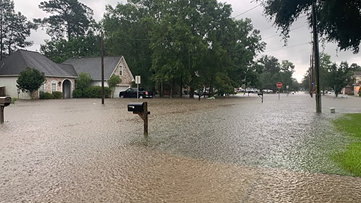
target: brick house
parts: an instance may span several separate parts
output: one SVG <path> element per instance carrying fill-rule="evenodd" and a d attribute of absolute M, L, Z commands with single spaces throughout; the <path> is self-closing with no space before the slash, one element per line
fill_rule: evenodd
<path fill-rule="evenodd" d="M 114 91 L 114 96 L 115 98 L 119 97 L 119 92 L 127 89 L 131 87 L 131 83 L 135 80 L 123 56 L 108 56 L 104 58 L 104 79 L 105 81 L 104 86 L 109 87 L 107 82 L 113 74 L 121 77 L 122 83 L 118 84 Z M 62 65 L 69 65 L 73 66 L 77 73 L 86 73 L 90 75 L 92 79 L 91 85 L 97 86 L 101 86 L 101 57 L 82 57 L 80 58 L 71 58 L 62 63 Z"/>
<path fill-rule="evenodd" d="M 32 68 L 36 69 L 45 74 L 46 81 L 39 89 L 39 90 L 33 93 L 33 98 L 38 98 L 41 92 L 46 92 L 51 93 L 55 91 L 62 92 L 63 94 L 63 98 L 71 98 L 73 89 L 75 88 L 75 80 L 78 76 L 73 66 L 61 65 L 55 63 L 46 57 L 37 52 L 22 50 L 18 50 L 2 61 L 0 61 L 0 87 L 5 87 L 5 94 L 14 98 L 25 99 L 30 99 L 30 93 L 20 91 L 16 86 L 19 73 L 27 68 Z"/>

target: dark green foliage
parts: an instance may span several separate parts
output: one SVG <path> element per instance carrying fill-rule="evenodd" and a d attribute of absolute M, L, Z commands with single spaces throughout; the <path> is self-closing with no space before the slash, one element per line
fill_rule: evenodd
<path fill-rule="evenodd" d="M 57 63 L 61 63 L 70 58 L 76 57 L 95 56 L 100 56 L 100 37 L 95 36 L 93 32 L 88 32 L 88 34 L 84 36 L 74 37 L 68 41 L 64 39 L 52 40 L 53 41 L 46 40 L 45 45 L 41 45 L 41 52 L 50 59 Z"/>
<path fill-rule="evenodd" d="M 88 86 L 89 88 L 90 82 L 91 84 L 92 79 L 90 75 L 86 73 L 80 73 L 79 72 L 78 77 L 76 80 L 76 89 L 85 90 Z"/>
<path fill-rule="evenodd" d="M 73 94 L 73 98 L 82 98 L 83 96 L 83 91 L 80 89 L 75 89 L 72 94 Z"/>
<path fill-rule="evenodd" d="M 52 93 L 54 97 L 54 99 L 62 99 L 63 94 L 61 93 L 63 92 L 56 91 L 54 92 L 52 92 Z"/>
<path fill-rule="evenodd" d="M 43 93 L 40 93 L 40 95 L 39 99 L 43 99 L 47 100 L 50 99 L 54 99 L 54 95 L 50 93 L 45 92 L 41 92 Z"/>
<path fill-rule="evenodd" d="M 218 91 L 218 95 L 228 94 L 226 95 L 232 94 L 234 93 L 234 89 L 235 85 L 234 85 L 232 80 L 226 75 L 228 74 L 222 73 L 217 73 L 215 76 L 215 87 Z"/>
<path fill-rule="evenodd" d="M 44 73 L 37 71 L 39 70 L 28 68 L 27 67 L 24 71 L 20 72 L 19 76 L 17 80 L 17 87 L 23 91 L 28 91 L 31 93 L 32 93 L 40 88 L 41 85 L 45 82 L 45 78 Z"/>
<path fill-rule="evenodd" d="M 317 1 L 317 13 L 319 34 L 325 37 L 325 39 L 331 42 L 337 42 L 340 49 L 343 50 L 351 49 L 358 53 L 361 39 L 361 0 L 325 0 L 323 1 Z M 265 8 L 265 12 L 270 18 L 274 20 L 274 24 L 281 29 L 286 39 L 287 37 L 291 26 L 300 16 L 305 14 L 308 15 L 308 20 L 311 26 L 311 19 L 310 15 L 312 2 L 316 2 L 316 1 L 306 0 L 256 0 L 258 1 L 262 1 Z"/>
<path fill-rule="evenodd" d="M 320 70 L 321 74 L 320 78 L 321 84 L 321 88 L 323 91 L 328 90 L 335 90 L 336 98 L 341 91 L 341 90 L 348 85 L 353 85 L 354 81 L 355 80 L 351 77 L 353 76 L 353 71 L 357 70 L 359 66 L 356 64 L 352 64 L 350 67 L 347 62 L 343 62 L 339 65 L 336 64 L 331 61 L 331 57 L 329 55 L 325 54 L 321 54 L 320 59 Z M 304 88 L 308 89 L 309 83 L 309 70 L 304 77 L 302 84 Z"/>
<path fill-rule="evenodd" d="M 257 70 L 260 74 L 260 88 L 263 89 L 270 89 L 274 91 L 277 91 L 276 83 L 279 82 L 283 83 L 282 89 L 283 91 L 287 91 L 286 87 L 289 86 L 289 91 L 296 91 L 299 89 L 299 85 L 296 79 L 292 78 L 294 71 L 295 67 L 293 63 L 287 60 L 283 60 L 280 64 L 278 60 L 278 59 L 272 56 L 268 56 L 266 55 L 261 58 L 258 62 L 258 66 L 260 66 Z"/>
<path fill-rule="evenodd" d="M 86 88 L 83 93 L 82 98 L 102 98 L 102 88 L 99 86 L 90 86 Z M 111 94 L 111 89 L 107 87 L 104 87 L 105 97 L 108 98 Z"/>
<path fill-rule="evenodd" d="M 329 69 L 328 78 L 330 86 L 333 85 L 333 88 L 337 97 L 341 90 L 348 85 L 352 85 L 353 83 L 352 77 L 353 73 L 350 69 L 347 63 L 348 62 L 343 62 L 338 66 L 335 64 L 332 65 Z"/>
<path fill-rule="evenodd" d="M 122 81 L 118 75 L 114 75 L 114 73 L 107 82 L 109 86 L 109 88 L 113 88 L 115 87 L 122 82 Z"/>
<path fill-rule="evenodd" d="M 46 12 L 51 14 L 50 16 L 43 19 L 36 19 L 35 22 L 47 27 L 47 34 L 51 36 L 53 40 L 54 39 L 60 40 L 65 37 L 70 41 L 71 38 L 85 35 L 92 21 L 93 11 L 88 7 L 85 4 L 81 3 L 77 0 L 48 0 L 40 3 L 39 8 Z"/>
<path fill-rule="evenodd" d="M 73 98 L 101 98 L 102 96 L 102 90 L 100 86 L 90 86 L 84 89 L 85 90 L 75 89 L 73 92 Z M 110 88 L 108 87 L 104 87 L 105 95 L 106 98 L 108 98 L 110 97 L 112 92 Z"/>
<path fill-rule="evenodd" d="M 125 4 L 118 4 L 115 9 L 109 5 L 103 21 L 106 37 L 107 53 L 111 55 L 124 55 L 134 75 L 141 75 L 145 87 L 153 86 L 160 87 L 159 92 L 163 89 L 172 89 L 176 86 L 191 86 L 191 91 L 206 86 L 212 90 L 216 84 L 216 74 L 221 73 L 227 75 L 227 80 L 232 80 L 232 85 L 241 85 L 241 78 L 248 74 L 247 70 L 251 67 L 256 54 L 264 49 L 265 43 L 261 42 L 261 38 L 258 31 L 254 29 L 249 19 L 243 20 L 235 20 L 231 18 L 232 10 L 230 4 L 219 3 L 215 0 L 195 1 L 179 0 L 181 1 L 149 0 L 132 0 Z"/>
<path fill-rule="evenodd" d="M 102 88 L 99 86 L 90 86 L 90 84 L 92 80 L 89 74 L 84 73 L 80 73 L 78 78 L 76 81 L 76 88 L 73 92 L 73 97 L 76 98 L 101 98 L 102 96 Z M 105 91 L 105 96 L 108 97 L 110 96 L 112 91 L 111 90 L 109 87 L 104 87 Z"/>
<path fill-rule="evenodd" d="M 36 25 L 27 20 L 27 18 L 19 12 L 15 12 L 14 8 L 14 4 L 13 0 L 2 0 L 0 6 L 0 27 L 3 29 L 0 29 L 0 41 L 1 45 L 0 52 L 1 50 L 0 56 L 2 57 L 3 54 L 11 54 L 15 49 L 22 48 L 33 45 L 31 41 L 26 41 L 26 38 L 30 36 L 31 29 L 36 29 L 37 27 Z"/>
<path fill-rule="evenodd" d="M 107 82 L 110 89 L 114 91 L 114 88 L 123 81 L 121 79 L 118 75 L 114 75 L 114 73 Z M 113 93 L 112 96 L 113 98 Z"/>

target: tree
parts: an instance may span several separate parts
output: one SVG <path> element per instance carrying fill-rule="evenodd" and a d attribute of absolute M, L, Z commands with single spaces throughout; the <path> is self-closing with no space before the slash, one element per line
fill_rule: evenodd
<path fill-rule="evenodd" d="M 126 4 L 119 4 L 114 8 L 108 5 L 103 22 L 106 39 L 107 54 L 114 55 L 123 54 L 127 59 L 128 63 L 134 74 L 141 75 L 148 87 L 159 87 L 160 96 L 164 90 L 169 90 L 171 96 L 184 86 L 189 86 L 191 98 L 195 89 L 209 87 L 211 94 L 217 79 L 224 82 L 229 79 L 232 85 L 239 86 L 246 75 L 251 74 L 250 78 L 257 78 L 257 74 L 253 74 L 251 70 L 253 66 L 253 60 L 257 54 L 264 49 L 265 43 L 261 42 L 261 37 L 259 31 L 254 29 L 250 20 L 236 20 L 231 17 L 232 9 L 229 4 L 220 3 L 216 0 L 191 1 L 185 0 L 171 1 L 161 0 L 131 0 Z"/>
<path fill-rule="evenodd" d="M 299 1 L 291 0 L 255 0 L 257 1 L 261 1 L 265 9 L 265 14 L 274 20 L 274 24 L 281 29 L 285 39 L 287 38 L 290 30 L 290 26 L 303 14 L 308 15 L 308 19 L 310 26 L 312 25 L 311 8 L 313 2 L 317 2 L 316 14 L 318 19 L 318 31 L 321 36 L 324 36 L 327 41 L 338 43 L 338 47 L 342 50 L 352 49 L 356 54 L 359 50 L 361 38 L 361 0 L 319 0 L 321 1 L 313 0 L 297 0 Z"/>
<path fill-rule="evenodd" d="M 79 73 L 79 75 L 77 76 L 79 76 L 76 80 L 76 88 L 81 90 L 85 90 L 90 84 L 92 80 L 91 76 L 89 74 L 85 73 Z"/>
<path fill-rule="evenodd" d="M 45 82 L 45 78 L 44 73 L 41 72 L 35 69 L 27 68 L 25 70 L 19 73 L 19 76 L 17 80 L 17 88 L 21 89 L 23 91 L 29 91 L 30 93 L 30 95 L 33 99 L 33 92 L 39 89 L 41 85 Z"/>
<path fill-rule="evenodd" d="M 329 70 L 330 77 L 329 78 L 329 83 L 333 85 L 333 88 L 335 92 L 336 97 L 338 97 L 338 95 L 342 90 L 342 89 L 348 85 L 352 85 L 353 84 L 353 80 L 352 77 L 353 73 L 348 65 L 348 63 L 347 62 L 343 62 L 338 66 L 335 64 L 332 65 Z"/>
<path fill-rule="evenodd" d="M 64 39 L 54 40 L 46 40 L 44 45 L 41 45 L 40 52 L 53 61 L 57 63 L 61 63 L 70 58 L 75 57 L 80 57 L 99 56 L 100 48 L 100 39 L 97 35 L 96 37 L 92 31 L 84 36 L 74 37 L 68 41 Z"/>
<path fill-rule="evenodd" d="M 58 40 L 66 37 L 69 42 L 73 37 L 77 37 L 85 35 L 88 29 L 93 21 L 92 17 L 93 13 L 92 9 L 77 0 L 48 0 L 40 3 L 39 8 L 48 13 L 52 14 L 51 16 L 40 19 L 35 19 L 34 21 L 42 25 L 48 27 L 46 32 L 54 39 Z"/>
<path fill-rule="evenodd" d="M 123 81 L 121 79 L 118 75 L 114 75 L 114 73 L 109 79 L 107 82 L 110 89 L 111 87 L 112 91 L 112 97 L 114 97 L 114 88 Z"/>
<path fill-rule="evenodd" d="M 333 89 L 332 84 L 329 78 L 330 76 L 329 71 L 332 65 L 333 65 L 331 61 L 331 56 L 327 54 L 323 53 L 322 53 L 320 57 L 320 83 L 323 94 L 325 94 L 325 91 L 328 89 Z"/>
<path fill-rule="evenodd" d="M 31 29 L 37 29 L 37 26 L 33 23 L 27 20 L 27 18 L 19 12 L 17 14 L 14 9 L 14 2 L 11 0 L 2 0 L 0 4 L 0 44 L 1 42 L 0 54 L 1 60 L 4 53 L 6 54 L 10 54 L 19 47 L 23 48 L 27 46 L 31 46 L 32 42 L 26 40 L 26 38 L 30 36 Z"/>

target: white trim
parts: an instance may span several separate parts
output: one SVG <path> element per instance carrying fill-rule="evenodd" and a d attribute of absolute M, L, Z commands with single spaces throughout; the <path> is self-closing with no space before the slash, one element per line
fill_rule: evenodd
<path fill-rule="evenodd" d="M 58 91 L 57 90 L 57 81 L 53 80 L 51 83 L 51 88 L 50 89 L 52 94 L 53 92 L 53 87 L 52 89 L 54 83 L 55 85 L 55 91 L 54 92 Z"/>
<path fill-rule="evenodd" d="M 72 89 L 73 85 L 71 80 L 67 78 L 65 79 L 61 82 L 61 88 L 62 92 L 61 90 L 62 94 L 63 95 L 64 95 L 64 91 L 63 86 L 64 81 L 68 80 L 70 83 L 70 98 L 72 98 L 72 94 L 73 90 Z"/>
<path fill-rule="evenodd" d="M 112 75 L 115 75 L 117 69 L 122 62 L 121 63 L 121 58 L 120 58 L 116 66 L 113 70 L 111 75 L 110 76 L 107 80 L 109 80 Z M 121 74 L 120 76 L 122 76 Z"/>

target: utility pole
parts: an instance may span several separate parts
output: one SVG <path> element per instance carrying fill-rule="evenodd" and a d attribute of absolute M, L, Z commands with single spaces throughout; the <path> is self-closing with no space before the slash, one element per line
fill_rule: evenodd
<path fill-rule="evenodd" d="M 101 81 L 102 87 L 102 103 L 104 106 L 104 101 L 105 97 L 104 92 L 104 34 L 102 31 L 101 36 L 101 73 L 102 83 Z"/>
<path fill-rule="evenodd" d="M 315 75 L 316 95 L 316 111 L 317 113 L 321 113 L 322 111 L 321 99 L 320 82 L 320 72 L 319 53 L 319 47 L 318 38 L 317 25 L 316 6 L 316 2 L 313 2 L 312 7 L 312 14 L 313 34 L 313 38 L 314 52 L 315 58 L 314 56 L 315 64 Z"/>

